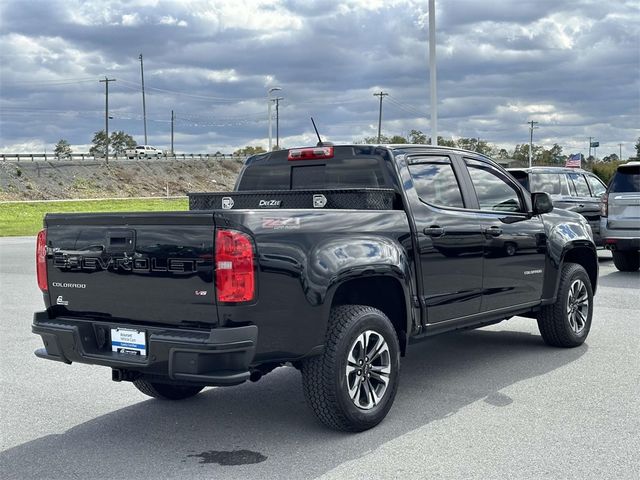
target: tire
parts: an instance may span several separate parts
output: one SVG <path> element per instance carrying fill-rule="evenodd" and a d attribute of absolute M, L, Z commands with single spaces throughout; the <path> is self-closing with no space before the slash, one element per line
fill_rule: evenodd
<path fill-rule="evenodd" d="M 512 256 L 516 254 L 517 248 L 516 244 L 511 242 L 507 242 L 506 244 L 505 242 L 505 252 L 507 256 Z"/>
<path fill-rule="evenodd" d="M 591 326 L 593 310 L 593 293 L 591 283 L 588 274 L 582 266 L 574 263 L 565 263 L 562 268 L 559 288 L 556 302 L 552 305 L 544 306 L 538 315 L 537 322 L 543 340 L 551 346 L 570 348 L 579 346 L 586 340 Z"/>
<path fill-rule="evenodd" d="M 399 376 L 400 352 L 398 337 L 388 317 L 382 312 L 372 307 L 359 305 L 337 306 L 331 310 L 323 354 L 302 361 L 302 376 L 304 393 L 308 404 L 322 423 L 330 428 L 343 431 L 358 432 L 372 428 L 383 420 L 392 406 L 397 391 Z M 367 353 L 374 354 L 370 360 Z"/>
<path fill-rule="evenodd" d="M 636 251 L 617 251 L 613 250 L 613 258 L 614 264 L 619 271 L 637 271 L 640 267 L 640 253 Z"/>
<path fill-rule="evenodd" d="M 138 379 L 133 382 L 134 386 L 141 392 L 151 397 L 166 400 L 180 400 L 192 397 L 198 394 L 204 387 L 202 386 L 190 386 L 176 385 L 168 383 L 164 383 L 150 382 L 146 380 Z"/>

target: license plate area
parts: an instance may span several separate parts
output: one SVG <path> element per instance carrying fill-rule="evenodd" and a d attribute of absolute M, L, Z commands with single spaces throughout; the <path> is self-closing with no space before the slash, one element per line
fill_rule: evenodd
<path fill-rule="evenodd" d="M 134 329 L 122 328 L 111 328 L 111 348 L 112 352 L 129 355 L 145 357 L 147 355 L 146 332 Z"/>

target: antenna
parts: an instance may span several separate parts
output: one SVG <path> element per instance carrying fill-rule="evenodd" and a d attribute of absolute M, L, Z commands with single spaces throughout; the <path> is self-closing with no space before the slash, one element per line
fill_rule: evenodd
<path fill-rule="evenodd" d="M 310 117 L 315 131 L 318 138 L 318 142 L 317 146 L 322 146 L 322 141 L 315 123 L 313 117 Z"/>

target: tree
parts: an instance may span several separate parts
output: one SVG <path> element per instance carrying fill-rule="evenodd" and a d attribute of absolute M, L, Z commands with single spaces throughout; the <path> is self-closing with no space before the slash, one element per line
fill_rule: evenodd
<path fill-rule="evenodd" d="M 132 136 L 122 131 L 115 131 L 110 135 L 109 142 L 109 150 L 111 156 L 113 154 L 118 155 L 122 155 L 126 149 L 135 147 L 137 144 Z M 89 155 L 100 156 L 104 156 L 106 148 L 106 137 L 104 129 L 94 133 L 92 141 L 92 145 L 89 151 Z"/>
<path fill-rule="evenodd" d="M 113 131 L 110 137 L 110 151 L 117 155 L 123 155 L 126 149 L 130 148 L 134 148 L 137 144 L 131 135 L 127 134 L 123 131 Z"/>
<path fill-rule="evenodd" d="M 390 138 L 388 143 L 393 144 L 404 144 L 408 143 L 406 138 L 402 136 L 399 135 L 395 135 Z"/>
<path fill-rule="evenodd" d="M 610 163 L 611 162 L 617 162 L 621 159 L 619 159 L 617 154 L 616 153 L 612 153 L 612 154 L 605 156 L 602 160 L 602 162 Z"/>
<path fill-rule="evenodd" d="M 410 144 L 426 144 L 427 142 L 427 138 L 425 134 L 421 131 L 419 130 L 412 129 L 409 134 L 409 138 L 408 139 Z"/>
<path fill-rule="evenodd" d="M 635 142 L 636 156 L 636 160 L 640 160 L 640 137 L 638 137 L 636 143 Z"/>
<path fill-rule="evenodd" d="M 266 153 L 266 151 L 263 147 L 259 146 L 247 146 L 243 148 L 237 150 L 232 154 L 235 156 L 249 156 L 258 154 L 262 153 Z"/>
<path fill-rule="evenodd" d="M 366 144 L 387 144 L 391 143 L 391 138 L 387 136 L 383 135 L 380 136 L 380 141 L 378 141 L 378 139 L 377 135 L 369 137 L 365 137 L 363 143 Z"/>
<path fill-rule="evenodd" d="M 64 139 L 60 139 L 56 145 L 54 149 L 54 156 L 61 158 L 68 157 L 72 154 L 72 150 L 69 142 Z"/>
<path fill-rule="evenodd" d="M 543 149 L 540 155 L 539 161 L 544 165 L 548 165 L 560 163 L 567 157 L 562 155 L 562 147 L 555 143 L 552 148 L 548 150 L 547 149 Z"/>
<path fill-rule="evenodd" d="M 101 131 L 95 132 L 94 136 L 92 140 L 92 145 L 89 150 L 89 154 L 95 156 L 104 156 L 107 138 L 104 130 L 99 130 Z"/>

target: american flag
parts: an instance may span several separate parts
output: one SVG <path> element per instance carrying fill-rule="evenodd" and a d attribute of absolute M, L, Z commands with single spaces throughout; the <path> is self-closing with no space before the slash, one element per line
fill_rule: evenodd
<path fill-rule="evenodd" d="M 565 165 L 566 167 L 579 168 L 581 167 L 581 154 L 573 154 L 568 157 Z"/>

